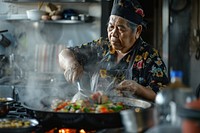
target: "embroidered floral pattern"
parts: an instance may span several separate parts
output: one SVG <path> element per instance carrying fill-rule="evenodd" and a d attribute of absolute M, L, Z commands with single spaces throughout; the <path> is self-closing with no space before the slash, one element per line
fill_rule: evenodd
<path fill-rule="evenodd" d="M 142 60 L 137 63 L 137 67 L 138 69 L 142 69 L 143 67 L 143 60 Z"/>
<path fill-rule="evenodd" d="M 143 17 L 145 16 L 144 11 L 140 8 L 139 8 L 135 10 L 135 12 Z"/>
<path fill-rule="evenodd" d="M 100 69 L 100 75 L 102 78 L 106 78 L 107 76 L 107 71 L 104 69 Z"/>

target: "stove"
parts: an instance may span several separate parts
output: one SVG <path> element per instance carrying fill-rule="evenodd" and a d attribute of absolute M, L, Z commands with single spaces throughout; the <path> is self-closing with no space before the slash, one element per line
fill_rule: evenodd
<path fill-rule="evenodd" d="M 90 130 L 84 129 L 76 129 L 65 127 L 61 126 L 63 127 L 54 126 L 51 124 L 46 123 L 42 125 L 40 121 L 39 124 L 31 133 L 112 133 L 122 133 L 124 132 L 123 128 L 118 128 L 100 129 L 96 130 L 94 129 Z M 28 110 L 24 107 L 22 106 L 20 102 L 15 102 L 10 105 L 10 109 L 8 113 L 4 118 L 21 118 L 36 119 L 31 115 L 29 114 Z"/>
<path fill-rule="evenodd" d="M 16 102 L 15 102 L 13 103 L 8 107 L 10 107 L 9 112 L 6 116 L 6 118 L 30 118 L 30 114 L 29 116 L 26 110 L 21 104 L 22 103 Z"/>

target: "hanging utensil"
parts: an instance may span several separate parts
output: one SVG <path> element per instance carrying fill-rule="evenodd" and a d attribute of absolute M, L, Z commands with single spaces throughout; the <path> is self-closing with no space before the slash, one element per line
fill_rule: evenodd
<path fill-rule="evenodd" d="M 0 31 L 0 33 L 7 32 L 9 31 L 7 30 L 4 30 Z"/>
<path fill-rule="evenodd" d="M 9 39 L 2 34 L 0 36 L 0 45 L 1 45 L 5 48 L 9 46 L 10 46 L 11 42 Z"/>

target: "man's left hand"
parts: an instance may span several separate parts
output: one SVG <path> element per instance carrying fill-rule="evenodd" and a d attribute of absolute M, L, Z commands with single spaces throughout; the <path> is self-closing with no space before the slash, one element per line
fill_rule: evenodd
<path fill-rule="evenodd" d="M 142 86 L 135 81 L 133 80 L 125 80 L 123 81 L 116 86 L 115 88 L 119 95 L 120 95 L 124 96 L 125 94 L 124 95 L 125 92 L 130 94 L 127 95 L 138 95 L 140 91 L 140 89 Z"/>

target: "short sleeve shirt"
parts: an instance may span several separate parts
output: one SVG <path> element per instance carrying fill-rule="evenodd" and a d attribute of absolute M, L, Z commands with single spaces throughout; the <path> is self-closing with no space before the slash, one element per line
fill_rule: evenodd
<path fill-rule="evenodd" d="M 108 39 L 101 38 L 85 44 L 78 47 L 71 48 L 80 64 L 84 66 L 85 70 L 89 72 L 99 72 L 101 78 L 106 78 L 111 80 L 115 79 L 116 84 L 126 79 L 133 80 L 142 85 L 146 87 L 150 88 L 156 93 L 161 89 L 166 86 L 169 82 L 167 71 L 166 67 L 157 50 L 147 43 L 140 38 L 136 42 L 126 55 L 116 64 L 116 55 L 115 51 L 113 51 Z"/>

